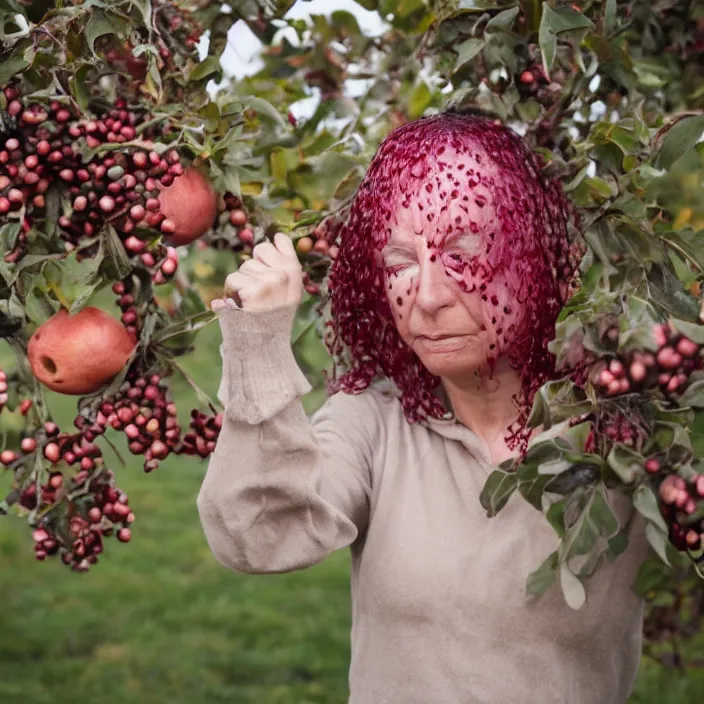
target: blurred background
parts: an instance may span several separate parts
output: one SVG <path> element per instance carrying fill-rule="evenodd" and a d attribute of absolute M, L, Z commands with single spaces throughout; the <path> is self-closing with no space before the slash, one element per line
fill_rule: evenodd
<path fill-rule="evenodd" d="M 323 564 L 304 572 L 275 576 L 249 576 L 232 573 L 217 563 L 206 544 L 197 514 L 196 497 L 208 463 L 196 458 L 172 455 L 153 475 L 144 476 L 141 458 L 130 455 L 122 434 L 114 440 L 125 466 L 111 449 L 105 450 L 107 464 L 119 470 L 120 486 L 127 492 L 137 520 L 129 547 L 110 540 L 104 560 L 87 574 L 72 573 L 57 561 L 39 563 L 32 557 L 32 537 L 23 520 L 7 518 L 0 525 L 0 701 L 4 704 L 72 704 L 77 701 L 95 704 L 182 704 L 200 702 L 207 704 L 341 704 L 347 700 L 350 618 L 348 553 L 335 554 Z M 644 660 L 632 702 L 643 704 L 698 704 L 704 697 L 704 669 L 692 669 L 684 675 Z M 200 331 L 195 351 L 179 361 L 210 397 L 215 398 L 220 379 L 220 330 L 215 322 Z M 241 21 L 231 28 L 222 63 L 229 78 L 241 79 L 256 73 L 261 66 L 259 39 Z M 354 14 L 366 35 L 373 36 L 386 28 L 378 13 L 367 11 L 351 0 L 316 0 L 296 3 L 286 16 L 297 19 L 344 9 Z M 191 253 L 204 300 L 219 294 L 226 273 L 235 267 L 235 259 L 211 250 Z M 318 381 L 327 361 L 314 328 L 302 333 L 296 352 L 303 367 Z M 70 427 L 75 415 L 75 398 L 46 393 L 50 409 L 59 426 Z M 190 386 L 180 377 L 171 385 L 179 410 L 203 406 Z M 320 99 L 314 88 L 309 96 L 290 107 L 298 119 L 312 116 Z M 304 403 L 312 412 L 324 399 L 319 385 Z M 0 368 L 11 362 L 10 350 L 0 343 Z M 109 292 L 92 304 L 107 309 L 113 305 Z M 8 489 L 10 477 L 0 475 L 0 494 Z M 704 647 L 701 636 L 688 646 L 694 652 Z M 3 423 L 14 423 L 11 414 L 4 414 Z M 683 217 L 692 218 L 682 202 Z"/>

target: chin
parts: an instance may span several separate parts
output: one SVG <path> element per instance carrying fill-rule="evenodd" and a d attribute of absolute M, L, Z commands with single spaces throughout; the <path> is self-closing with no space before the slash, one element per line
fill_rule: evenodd
<path fill-rule="evenodd" d="M 428 371 L 435 376 L 443 378 L 465 378 L 472 375 L 476 372 L 486 368 L 487 364 L 487 359 L 485 354 L 480 354 L 438 353 L 436 354 L 427 354 L 419 355 L 420 360 Z"/>

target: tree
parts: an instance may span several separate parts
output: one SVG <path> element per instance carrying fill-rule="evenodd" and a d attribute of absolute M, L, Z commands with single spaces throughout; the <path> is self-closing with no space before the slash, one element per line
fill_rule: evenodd
<path fill-rule="evenodd" d="M 704 510 L 704 471 L 699 466 L 703 415 L 700 300 L 704 254 L 697 234 L 704 228 L 701 71 L 704 60 L 704 2 L 664 0 L 653 6 L 631 0 L 539 3 L 535 0 L 358 0 L 387 19 L 383 36 L 367 38 L 348 12 L 285 22 L 297 39 L 278 38 L 282 18 L 293 3 L 270 1 L 75 0 L 58 3 L 0 0 L 2 144 L 0 155 L 0 229 L 5 257 L 0 269 L 0 330 L 19 360 L 3 380 L 2 403 L 21 414 L 25 425 L 0 456 L 16 481 L 1 510 L 25 516 L 32 527 L 38 559 L 54 554 L 79 571 L 96 562 L 106 535 L 128 541 L 133 514 L 103 461 L 98 439 L 122 430 L 149 472 L 174 452 L 207 456 L 214 447 L 221 419 L 217 405 L 198 391 L 209 412 L 194 409 L 187 433 L 179 427 L 167 382 L 212 316 L 207 307 L 212 287 L 261 241 L 280 229 L 292 235 L 304 266 L 307 295 L 294 330 L 298 359 L 322 387 L 322 317 L 327 267 L 336 254 L 337 231 L 379 140 L 400 124 L 451 105 L 482 108 L 522 133 L 540 154 L 546 170 L 559 176 L 580 217 L 571 237 L 582 258 L 577 289 L 561 314 L 552 348 L 561 375 L 536 394 L 530 425 L 566 424 L 558 438 L 536 442 L 520 462 L 500 467 L 489 479 L 481 500 L 493 516 L 516 490 L 552 521 L 562 545 L 531 577 L 526 589 L 536 597 L 558 578 L 569 604 L 579 609 L 585 598 L 583 581 L 626 548 L 625 531 L 609 507 L 606 490 L 624 491 L 648 522 L 648 536 L 660 561 L 647 564 L 638 586 L 653 603 L 645 631 L 654 644 L 667 628 L 673 642 L 698 630 L 703 603 L 699 583 Z M 106 323 L 89 305 L 92 295 L 110 285 L 123 314 L 114 339 L 130 339 L 125 360 L 106 355 L 89 391 L 79 390 L 76 434 L 58 428 L 47 414 L 42 387 L 76 359 L 49 357 L 35 335 L 46 322 L 75 339 Z M 231 25 L 241 18 L 263 43 L 263 70 L 237 83 L 225 80 L 219 63 Z M 289 106 L 312 93 L 320 98 L 313 116 L 298 123 Z M 199 207 L 186 210 L 186 189 Z M 352 98 L 350 78 L 364 83 Z M 680 665 L 676 649 L 668 662 Z"/>

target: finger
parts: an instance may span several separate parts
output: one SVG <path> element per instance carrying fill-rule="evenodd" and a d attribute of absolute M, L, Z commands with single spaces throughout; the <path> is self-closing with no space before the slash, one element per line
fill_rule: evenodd
<path fill-rule="evenodd" d="M 271 267 L 281 267 L 285 262 L 277 248 L 270 242 L 262 242 L 254 247 L 252 254 L 253 259 L 257 260 Z"/>
<path fill-rule="evenodd" d="M 245 274 L 255 273 L 256 274 L 262 274 L 271 270 L 271 268 L 262 262 L 258 260 L 254 259 L 249 259 L 242 263 L 238 271 Z"/>
<path fill-rule="evenodd" d="M 275 233 L 274 240 L 274 244 L 280 253 L 286 257 L 290 257 L 292 256 L 297 258 L 296 252 L 294 246 L 290 237 L 283 233 Z"/>
<path fill-rule="evenodd" d="M 225 297 L 237 292 L 243 287 L 252 285 L 253 281 L 253 278 L 239 271 L 231 274 L 226 278 L 224 286 Z"/>
<path fill-rule="evenodd" d="M 228 308 L 228 304 L 224 300 L 220 298 L 216 298 L 211 301 L 210 306 L 211 310 L 217 313 Z"/>

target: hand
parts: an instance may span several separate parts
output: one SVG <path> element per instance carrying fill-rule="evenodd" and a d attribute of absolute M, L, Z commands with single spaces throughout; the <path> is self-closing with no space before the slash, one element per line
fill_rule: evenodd
<path fill-rule="evenodd" d="M 225 296 L 234 298 L 245 310 L 258 311 L 270 310 L 300 304 L 303 289 L 302 278 L 302 270 L 294 246 L 289 237 L 282 233 L 277 233 L 274 237 L 274 242 L 264 242 L 257 245 L 252 252 L 252 258 L 244 262 L 237 271 L 229 275 L 225 281 Z M 217 300 L 212 302 L 211 307 L 215 312 L 227 305 Z"/>

